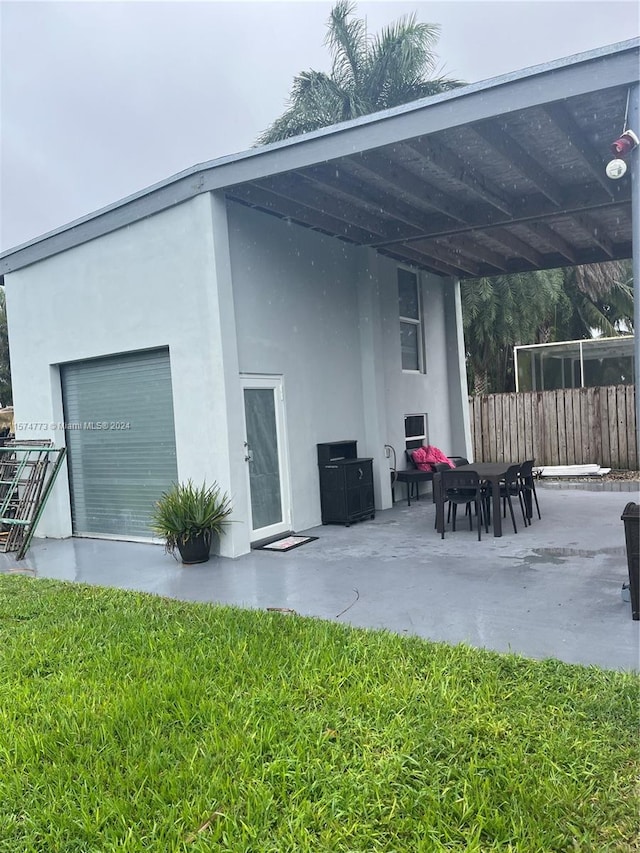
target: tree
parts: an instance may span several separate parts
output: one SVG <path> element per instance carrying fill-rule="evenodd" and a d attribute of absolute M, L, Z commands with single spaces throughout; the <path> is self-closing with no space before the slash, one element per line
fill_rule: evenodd
<path fill-rule="evenodd" d="M 571 312 L 564 326 L 555 326 L 553 340 L 574 340 L 591 338 L 595 334 L 609 337 L 633 332 L 633 307 L 634 299 L 631 266 L 629 262 L 621 261 L 564 268 L 564 289 L 571 306 Z"/>
<path fill-rule="evenodd" d="M 604 263 L 462 281 L 461 290 L 469 387 L 474 395 L 514 390 L 513 347 L 519 345 L 591 338 L 595 335 L 613 336 L 633 332 L 633 288 L 629 262 Z"/>
<path fill-rule="evenodd" d="M 570 314 L 570 306 L 563 289 L 563 276 L 561 270 L 549 270 L 462 281 L 461 288 L 463 321 L 467 359 L 468 384 L 474 395 L 511 390 L 516 386 L 513 374 L 513 349 L 515 345 L 539 342 L 540 331 L 551 314 L 564 318 Z"/>
<path fill-rule="evenodd" d="M 4 288 L 0 286 L 0 403 L 4 406 L 12 405 L 12 394 L 9 353 L 8 331 Z"/>
<path fill-rule="evenodd" d="M 310 70 L 299 74 L 294 79 L 287 110 L 258 138 L 257 144 L 267 144 L 452 89 L 463 84 L 459 81 L 437 75 L 435 48 L 439 33 L 439 25 L 418 22 L 415 14 L 404 16 L 375 36 L 369 36 L 365 19 L 354 18 L 355 4 L 346 0 L 339 0 L 331 11 L 325 43 L 331 53 L 332 65 L 331 74 Z"/>

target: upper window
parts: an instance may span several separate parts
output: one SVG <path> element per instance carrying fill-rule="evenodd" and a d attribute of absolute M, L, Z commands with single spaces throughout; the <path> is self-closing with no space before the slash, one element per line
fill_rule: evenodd
<path fill-rule="evenodd" d="M 423 331 L 423 323 L 418 274 L 398 267 L 398 285 L 400 328 L 401 356 L 402 369 L 405 371 L 424 372 Z"/>

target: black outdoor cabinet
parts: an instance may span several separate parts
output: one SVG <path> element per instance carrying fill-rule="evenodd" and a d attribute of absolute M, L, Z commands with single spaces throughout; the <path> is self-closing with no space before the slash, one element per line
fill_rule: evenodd
<path fill-rule="evenodd" d="M 372 458 L 357 458 L 357 442 L 351 440 L 317 444 L 320 485 L 322 524 L 339 523 L 348 526 L 354 521 L 375 517 L 372 463 Z"/>

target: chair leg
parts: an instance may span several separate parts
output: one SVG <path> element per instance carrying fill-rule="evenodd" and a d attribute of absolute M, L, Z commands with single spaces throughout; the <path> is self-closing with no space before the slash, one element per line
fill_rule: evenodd
<path fill-rule="evenodd" d="M 475 503 L 476 514 L 477 520 L 478 536 L 478 540 L 481 541 L 482 515 L 482 507 L 480 498 L 476 498 Z M 471 512 L 470 515 L 471 518 Z"/>
<path fill-rule="evenodd" d="M 537 496 L 535 485 L 536 484 L 532 483 L 532 488 L 533 496 L 535 500 L 536 508 L 538 513 L 539 519 L 541 519 L 541 515 L 539 506 Z"/>
<path fill-rule="evenodd" d="M 466 504 L 466 509 L 468 513 L 469 519 L 469 526 L 470 532 L 472 529 L 472 525 L 473 521 L 471 509 L 471 503 Z M 477 501 L 476 503 L 476 515 L 477 513 Z"/>
<path fill-rule="evenodd" d="M 514 530 L 514 533 L 517 533 L 517 529 L 516 525 L 514 512 L 510 494 L 507 491 L 506 500 L 508 503 L 512 522 Z"/>
<path fill-rule="evenodd" d="M 452 531 L 455 532 L 456 528 L 457 503 L 451 502 L 450 505 L 450 512 L 452 512 Z"/>
<path fill-rule="evenodd" d="M 518 496 L 520 504 L 522 514 L 523 518 L 523 522 L 525 527 L 531 523 L 527 516 L 526 506 L 526 502 L 523 498 L 523 494 L 521 489 L 518 489 Z"/>

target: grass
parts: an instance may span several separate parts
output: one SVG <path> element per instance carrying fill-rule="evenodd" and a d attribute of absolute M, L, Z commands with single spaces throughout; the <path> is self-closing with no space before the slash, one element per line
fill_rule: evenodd
<path fill-rule="evenodd" d="M 639 681 L 638 676 L 455 647 L 293 616 L 185 603 L 133 593 L 0 574 L 0 851 L 6 853 L 75 853 L 221 851 L 256 853 L 384 851 L 524 851 L 638 851 L 637 740 Z"/>

